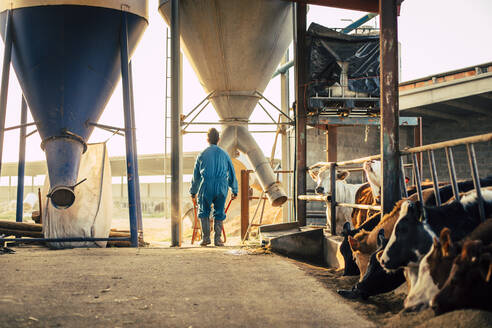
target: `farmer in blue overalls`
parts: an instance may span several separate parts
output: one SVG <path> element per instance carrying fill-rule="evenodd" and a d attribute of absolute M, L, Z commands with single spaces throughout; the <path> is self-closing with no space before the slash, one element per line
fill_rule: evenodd
<path fill-rule="evenodd" d="M 191 182 L 190 193 L 193 200 L 196 196 L 199 208 L 198 215 L 201 221 L 203 234 L 202 239 L 201 246 L 206 246 L 210 244 L 210 223 L 209 219 L 212 203 L 214 206 L 214 232 L 215 230 L 214 242 L 215 246 L 225 246 L 221 240 L 222 226 L 226 216 L 224 209 L 229 187 L 231 188 L 233 200 L 237 197 L 238 190 L 238 186 L 233 165 L 229 156 L 224 150 L 217 146 L 219 139 L 219 132 L 214 128 L 210 128 L 207 134 L 207 140 L 210 146 L 200 153 L 195 162 L 193 177 Z"/>

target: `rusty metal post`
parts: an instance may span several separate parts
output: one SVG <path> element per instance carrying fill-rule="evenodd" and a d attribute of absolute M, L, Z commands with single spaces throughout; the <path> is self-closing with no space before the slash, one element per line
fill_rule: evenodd
<path fill-rule="evenodd" d="M 181 226 L 182 180 L 182 140 L 181 127 L 180 84 L 180 35 L 179 4 L 179 0 L 172 0 L 171 5 L 171 70 L 171 159 L 171 246 L 181 246 L 182 237 Z"/>
<path fill-rule="evenodd" d="M 383 213 L 389 213 L 400 196 L 399 183 L 399 173 L 400 169 L 399 152 L 399 117 L 398 94 L 398 50 L 397 27 L 397 5 L 395 0 L 380 0 L 379 4 L 380 20 L 380 82 L 381 90 L 380 94 L 381 110 L 381 132 L 380 139 L 382 162 L 382 197 L 381 202 Z"/>
<path fill-rule="evenodd" d="M 306 226 L 306 202 L 298 199 L 297 195 L 302 195 L 306 193 L 306 159 L 307 153 L 306 116 L 307 112 L 305 94 L 307 76 L 306 61 L 306 48 L 305 44 L 307 5 L 304 3 L 296 3 L 294 8 L 295 18 L 294 26 L 295 31 L 294 40 L 295 81 L 296 103 L 296 161 L 295 180 L 296 184 L 295 189 L 296 214 L 297 220 L 301 226 Z"/>
<path fill-rule="evenodd" d="M 249 170 L 242 170 L 240 179 L 241 187 L 240 193 L 241 207 L 241 240 L 244 240 L 247 233 L 248 228 L 249 224 Z"/>
<path fill-rule="evenodd" d="M 326 133 L 326 161 L 329 162 L 336 162 L 337 160 L 337 128 L 335 127 L 328 127 Z"/>

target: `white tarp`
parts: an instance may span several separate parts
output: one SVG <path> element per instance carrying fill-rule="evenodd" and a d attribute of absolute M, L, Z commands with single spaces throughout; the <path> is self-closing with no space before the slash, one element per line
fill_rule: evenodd
<path fill-rule="evenodd" d="M 55 209 L 46 195 L 49 191 L 49 178 L 45 180 L 42 194 L 43 214 L 43 230 L 45 238 L 86 237 L 108 238 L 111 226 L 113 202 L 112 197 L 112 183 L 110 163 L 105 143 L 89 144 L 87 150 L 83 155 L 82 154 L 77 182 L 87 177 L 86 181 L 75 187 L 75 203 L 67 209 Z M 50 243 L 50 247 L 58 248 L 106 246 L 106 242 L 79 242 L 73 243 L 62 242 L 58 243 Z"/>

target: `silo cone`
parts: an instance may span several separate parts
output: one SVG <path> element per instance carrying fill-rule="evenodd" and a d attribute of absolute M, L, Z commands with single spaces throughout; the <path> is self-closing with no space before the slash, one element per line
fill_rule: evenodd
<path fill-rule="evenodd" d="M 237 150 L 245 153 L 256 172 L 261 185 L 273 206 L 280 206 L 288 199 L 281 186 L 276 180 L 273 170 L 247 127 L 249 119 L 259 99 L 256 91 L 263 92 L 292 39 L 292 2 L 280 0 L 179 0 L 180 30 L 183 48 L 207 94 L 214 91 L 211 101 L 221 120 L 222 132 L 220 146 L 234 156 Z M 166 21 L 170 24 L 170 0 L 160 0 L 159 10 Z"/>
<path fill-rule="evenodd" d="M 46 155 L 50 184 L 50 196 L 52 204 L 58 208 L 69 208 L 75 200 L 74 187 L 77 183 L 77 179 L 81 155 L 87 148 L 86 143 L 93 129 L 88 123 L 97 122 L 117 84 L 121 74 L 120 53 L 120 42 L 123 11 L 127 11 L 129 54 L 133 52 L 147 25 L 147 0 L 17 0 L 5 1 L 0 2 L 0 23 L 2 27 L 2 36 L 5 41 L 4 28 L 9 8 L 13 25 L 13 42 L 12 63 L 42 140 L 41 146 Z"/>

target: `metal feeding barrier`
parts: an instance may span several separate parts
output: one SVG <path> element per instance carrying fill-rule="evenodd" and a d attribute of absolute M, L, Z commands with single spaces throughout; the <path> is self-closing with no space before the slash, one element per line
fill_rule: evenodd
<path fill-rule="evenodd" d="M 416 189 L 421 206 L 423 206 L 422 181 L 417 154 L 427 152 L 429 161 L 429 165 L 434 192 L 436 196 L 436 205 L 441 206 L 441 201 L 439 193 L 439 184 L 436 167 L 434 151 L 440 149 L 444 149 L 445 151 L 450 180 L 454 198 L 459 201 L 460 199 L 452 148 L 461 145 L 466 145 L 469 162 L 474 188 L 476 190 L 480 217 L 482 221 L 486 221 L 483 198 L 480 188 L 480 182 L 474 145 L 476 143 L 492 141 L 492 133 L 457 139 L 421 146 L 403 149 L 399 151 L 400 157 L 400 172 L 397 174 L 400 182 L 401 198 L 408 197 L 405 179 L 403 174 L 404 170 L 403 157 L 409 155 L 412 157 L 412 169 L 416 186 Z M 381 211 L 381 206 L 377 205 L 371 205 L 340 203 L 336 203 L 336 168 L 356 164 L 361 164 L 368 161 L 381 159 L 381 155 L 374 155 L 347 161 L 337 162 L 327 162 L 323 164 L 330 165 L 330 183 L 331 193 L 326 195 L 299 195 L 297 199 L 308 201 L 321 201 L 330 203 L 331 222 L 331 234 L 336 236 L 336 209 L 338 206 Z"/>
<path fill-rule="evenodd" d="M 481 190 L 480 182 L 474 145 L 476 143 L 492 141 L 492 133 L 451 140 L 413 148 L 405 149 L 400 151 L 400 156 L 407 155 L 411 155 L 414 168 L 413 171 L 415 178 L 418 196 L 421 206 L 423 206 L 422 197 L 422 186 L 420 173 L 416 153 L 428 152 L 429 165 L 434 191 L 436 198 L 436 205 L 441 207 L 441 201 L 439 193 L 439 185 L 435 161 L 434 150 L 441 149 L 445 150 L 449 176 L 454 197 L 458 202 L 460 199 L 453 154 L 452 147 L 462 145 L 466 145 L 472 180 L 476 191 L 480 218 L 482 222 L 486 220 L 483 198 Z M 406 188 L 403 188 L 405 192 L 406 194 Z M 423 211 L 425 217 L 425 211 Z M 402 175 L 400 174 L 402 180 Z"/>

